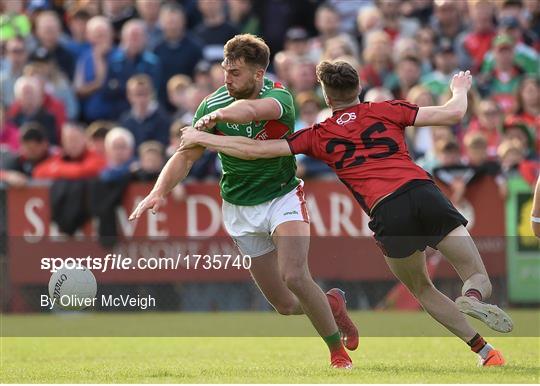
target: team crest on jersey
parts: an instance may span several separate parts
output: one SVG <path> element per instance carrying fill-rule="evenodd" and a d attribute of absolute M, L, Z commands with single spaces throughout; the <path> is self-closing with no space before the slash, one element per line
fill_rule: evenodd
<path fill-rule="evenodd" d="M 348 112 L 344 113 L 335 121 L 340 125 L 343 125 L 351 121 L 356 119 L 356 114 L 353 112 L 350 113 Z"/>

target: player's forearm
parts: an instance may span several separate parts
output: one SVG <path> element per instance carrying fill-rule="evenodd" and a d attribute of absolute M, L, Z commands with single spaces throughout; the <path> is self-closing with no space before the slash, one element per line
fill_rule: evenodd
<path fill-rule="evenodd" d="M 467 90 L 463 89 L 454 90 L 452 97 L 449 101 L 447 101 L 443 107 L 447 112 L 450 118 L 456 120 L 452 123 L 459 123 L 464 116 L 467 110 L 468 101 L 467 96 Z"/>
<path fill-rule="evenodd" d="M 152 190 L 162 196 L 166 196 L 174 187 L 186 177 L 194 161 L 188 154 L 195 149 L 188 149 L 175 152 L 171 158 L 168 161 L 162 170 Z"/>
<path fill-rule="evenodd" d="M 256 108 L 247 100 L 241 100 L 235 102 L 224 108 L 218 110 L 220 117 L 219 121 L 234 123 L 247 123 L 252 121 L 256 119 L 257 113 Z"/>
<path fill-rule="evenodd" d="M 197 138 L 197 143 L 202 146 L 237 158 L 248 160 L 259 158 L 262 158 L 260 148 L 261 143 L 258 141 L 240 136 L 223 136 L 215 135 L 204 132 L 200 132 Z"/>

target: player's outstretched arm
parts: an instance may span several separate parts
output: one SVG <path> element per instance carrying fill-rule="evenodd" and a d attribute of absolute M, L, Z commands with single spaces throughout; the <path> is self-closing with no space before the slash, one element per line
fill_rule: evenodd
<path fill-rule="evenodd" d="M 278 101 L 272 98 L 263 98 L 252 100 L 244 99 L 232 103 L 226 107 L 215 111 L 202 117 L 196 123 L 194 127 L 198 130 L 203 130 L 212 128 L 219 122 L 242 123 L 247 123 L 255 120 L 259 121 L 268 120 L 275 120 L 280 118 L 282 113 L 281 106 Z"/>
<path fill-rule="evenodd" d="M 432 126 L 451 125 L 459 123 L 465 114 L 467 109 L 467 93 L 472 84 L 472 77 L 469 71 L 464 72 L 462 71 L 454 76 L 450 84 L 450 88 L 452 92 L 452 98 L 445 104 L 441 106 L 436 106 L 420 107 L 414 125 L 415 127 Z"/>
<path fill-rule="evenodd" d="M 176 185 L 186 177 L 194 162 L 202 156 L 205 148 L 198 146 L 194 146 L 187 149 L 178 150 L 168 161 L 161 172 L 152 190 L 138 205 L 129 218 L 130 221 L 140 217 L 146 210 L 151 209 L 154 214 L 165 202 L 165 197 Z"/>
<path fill-rule="evenodd" d="M 263 158 L 272 158 L 282 156 L 291 155 L 292 153 L 286 140 L 255 140 L 240 136 L 224 136 L 211 134 L 203 131 L 199 131 L 191 127 L 185 127 L 182 133 L 182 141 L 180 149 L 190 148 L 191 146 L 198 145 L 238 158 L 248 160 Z"/>

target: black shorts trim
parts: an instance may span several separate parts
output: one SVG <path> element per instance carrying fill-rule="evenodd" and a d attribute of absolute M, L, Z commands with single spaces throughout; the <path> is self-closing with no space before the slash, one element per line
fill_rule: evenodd
<path fill-rule="evenodd" d="M 379 246 L 385 255 L 392 258 L 402 258 L 407 257 L 417 251 L 424 251 L 427 246 L 434 248 L 453 230 L 461 225 L 466 226 L 468 222 L 457 210 L 453 205 L 432 181 L 426 180 L 417 180 L 405 185 L 379 203 L 373 211 L 369 225 Z"/>

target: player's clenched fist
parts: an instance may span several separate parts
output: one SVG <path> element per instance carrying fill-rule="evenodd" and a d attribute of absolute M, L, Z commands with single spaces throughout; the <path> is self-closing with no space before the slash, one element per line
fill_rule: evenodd
<path fill-rule="evenodd" d="M 194 127 L 198 130 L 203 130 L 212 128 L 221 120 L 222 116 L 221 111 L 217 110 L 200 118 L 196 123 Z"/>
<path fill-rule="evenodd" d="M 451 91 L 454 92 L 458 90 L 463 90 L 467 91 L 471 88 L 472 82 L 472 75 L 471 75 L 469 70 L 465 71 L 466 72 L 461 71 L 453 76 L 450 86 Z"/>
<path fill-rule="evenodd" d="M 181 143 L 179 148 L 180 150 L 189 148 L 194 146 L 198 144 L 198 141 L 197 143 L 198 138 L 201 133 L 197 129 L 190 126 L 186 127 L 182 129 Z"/>

